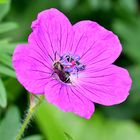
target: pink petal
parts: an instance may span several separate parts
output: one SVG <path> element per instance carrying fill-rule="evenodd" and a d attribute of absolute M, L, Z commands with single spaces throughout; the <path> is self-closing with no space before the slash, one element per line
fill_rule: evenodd
<path fill-rule="evenodd" d="M 50 60 L 46 57 L 48 56 L 44 56 L 32 49 L 30 49 L 34 47 L 29 47 L 29 45 L 21 44 L 23 45 L 18 45 L 15 50 L 13 56 L 13 65 L 16 72 L 17 77 L 20 82 L 29 92 L 37 94 L 43 94 L 44 92 L 44 88 L 46 84 L 47 84 L 50 79 L 51 75 L 52 72 L 50 67 L 48 67 L 48 60 Z"/>
<path fill-rule="evenodd" d="M 34 44 L 36 44 L 36 46 L 39 51 L 43 51 L 49 54 L 54 60 L 56 51 L 58 55 L 63 55 L 68 50 L 70 45 L 72 42 L 72 26 L 71 24 L 65 15 L 56 9 L 52 9 L 54 8 L 47 10 L 46 10 L 38 14 L 38 18 L 32 23 L 32 27 L 33 31 L 30 35 L 29 38 L 29 43 Z"/>
<path fill-rule="evenodd" d="M 120 103 L 124 101 L 128 97 L 130 88 L 131 88 L 131 84 L 132 82 L 130 77 L 126 69 L 112 65 L 108 66 L 108 67 L 96 70 L 90 71 L 87 70 L 79 75 L 79 81 L 76 82 L 78 83 L 75 87 L 77 90 L 82 91 L 83 95 L 92 101 L 103 105 L 112 105 Z"/>
<path fill-rule="evenodd" d="M 47 101 L 57 106 L 64 111 L 69 112 L 73 112 L 78 115 L 87 119 L 89 119 L 93 113 L 94 111 L 94 104 L 86 98 L 79 93 L 79 92 L 74 89 L 69 85 L 64 84 L 59 82 L 60 81 L 53 80 L 46 85 L 45 90 L 45 94 Z"/>
<path fill-rule="evenodd" d="M 122 48 L 118 38 L 115 34 L 108 30 L 104 28 L 95 22 L 89 21 L 80 21 L 73 26 L 74 34 L 75 32 L 74 37 L 73 45 L 71 48 L 73 53 L 77 54 L 77 55 L 81 56 L 81 60 L 80 60 L 83 64 L 87 65 L 88 69 L 89 67 L 96 68 L 104 67 L 106 66 L 113 63 L 118 57 L 120 55 Z"/>

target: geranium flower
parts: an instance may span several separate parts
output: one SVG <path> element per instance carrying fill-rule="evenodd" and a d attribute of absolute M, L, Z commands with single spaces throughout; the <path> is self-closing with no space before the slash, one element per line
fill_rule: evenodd
<path fill-rule="evenodd" d="M 109 31 L 101 26 L 97 23 L 89 20 L 81 21 L 72 26 L 71 24 L 65 15 L 56 9 L 53 8 L 39 13 L 37 18 L 32 24 L 32 28 L 33 32 L 29 36 L 28 40 L 28 44 L 19 44 L 16 48 L 13 55 L 13 62 L 14 68 L 16 72 L 17 78 L 22 85 L 30 92 L 34 94 L 43 94 L 46 98 L 47 101 L 57 106 L 64 111 L 69 112 L 73 112 L 78 115 L 85 118 L 89 119 L 93 113 L 95 108 L 94 103 L 101 104 L 107 106 L 118 104 L 126 100 L 131 86 L 131 79 L 126 69 L 116 66 L 112 64 L 118 57 L 121 53 L 122 49 L 120 42 L 118 38 L 113 32 Z"/>

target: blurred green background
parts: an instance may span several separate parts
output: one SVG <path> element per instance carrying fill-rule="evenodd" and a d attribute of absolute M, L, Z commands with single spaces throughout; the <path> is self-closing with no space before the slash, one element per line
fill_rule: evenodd
<path fill-rule="evenodd" d="M 31 31 L 31 22 L 36 19 L 37 13 L 45 9 L 53 7 L 57 8 L 63 12 L 70 20 L 74 24 L 80 20 L 89 19 L 97 22 L 106 28 L 112 31 L 118 35 L 123 46 L 123 52 L 115 64 L 127 68 L 132 76 L 133 84 L 130 95 L 126 101 L 122 104 L 110 107 L 101 106 L 96 104 L 96 111 L 90 120 L 86 120 L 71 113 L 64 113 L 52 105 L 51 105 L 46 102 L 42 103 L 32 120 L 22 140 L 140 140 L 140 68 L 140 0 L 0 0 L 0 140 L 14 140 L 25 114 L 29 104 L 29 95 L 25 89 L 20 85 L 16 79 L 11 60 L 13 51 L 17 43 L 27 43 L 28 36 Z"/>

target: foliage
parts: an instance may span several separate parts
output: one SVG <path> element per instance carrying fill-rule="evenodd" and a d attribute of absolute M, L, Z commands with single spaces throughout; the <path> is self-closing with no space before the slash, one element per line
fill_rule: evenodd
<path fill-rule="evenodd" d="M 96 21 L 107 29 L 112 30 L 119 36 L 123 47 L 123 52 L 116 64 L 127 68 L 132 76 L 133 82 L 131 93 L 127 101 L 120 105 L 112 107 L 102 107 L 96 104 L 96 112 L 90 120 L 85 120 L 70 113 L 64 113 L 46 102 L 42 103 L 31 123 L 23 138 L 23 140 L 92 140 L 96 139 L 101 140 L 140 140 L 140 114 L 139 110 L 140 106 L 140 67 L 140 38 L 140 10 L 139 12 L 140 2 L 137 0 L 74 0 L 41 0 L 31 1 L 23 0 L 25 1 L 12 0 L 14 1 L 6 0 L 0 0 L 0 139 L 5 140 L 14 140 L 22 119 L 28 106 L 28 95 L 22 86 L 17 82 L 15 74 L 12 64 L 12 54 L 16 45 L 20 42 L 27 42 L 28 35 L 31 31 L 30 26 L 32 21 L 35 19 L 38 12 L 48 8 L 55 7 L 59 9 L 69 17 L 72 23 L 74 23 L 80 20 L 88 19 Z"/>

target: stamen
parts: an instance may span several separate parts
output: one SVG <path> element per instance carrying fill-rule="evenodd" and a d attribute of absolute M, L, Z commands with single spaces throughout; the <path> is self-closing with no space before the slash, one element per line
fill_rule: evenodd
<path fill-rule="evenodd" d="M 85 65 L 84 65 L 79 62 L 80 58 L 80 56 L 76 55 L 75 56 L 68 53 L 69 54 L 64 54 L 60 59 L 61 64 L 64 66 L 64 70 L 71 73 L 71 72 L 76 73 L 79 71 L 83 71 L 85 69 Z"/>
<path fill-rule="evenodd" d="M 55 61 L 54 65 L 53 63 L 53 68 L 54 72 L 60 80 L 65 83 L 71 83 L 70 76 L 73 75 L 77 75 L 78 78 L 78 72 L 81 71 L 85 70 L 85 64 L 84 66 L 81 62 L 80 64 L 80 60 L 79 62 L 80 58 L 78 55 L 72 55 L 68 53 L 66 54 L 65 54 L 62 56 L 60 56 L 60 60 L 59 61 Z"/>

